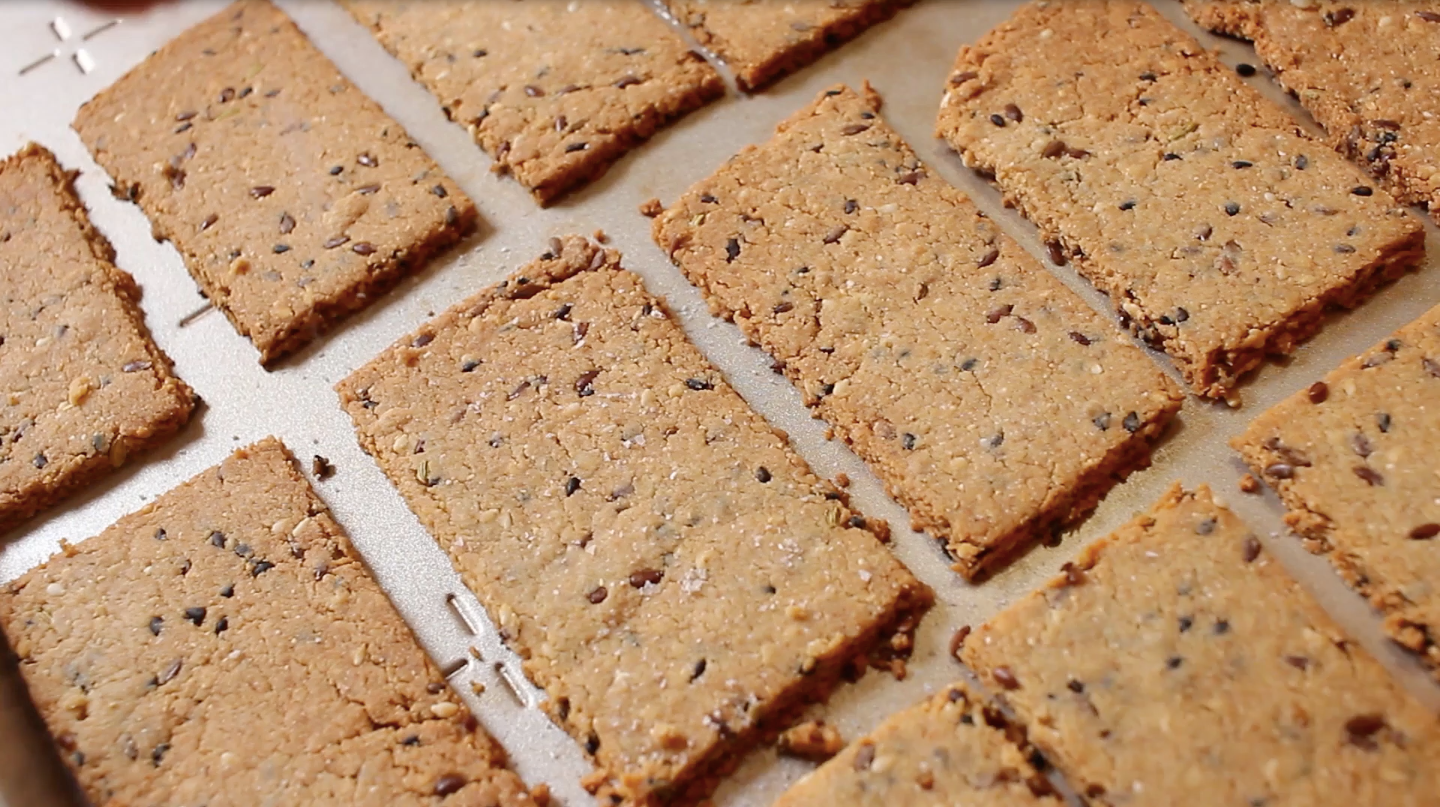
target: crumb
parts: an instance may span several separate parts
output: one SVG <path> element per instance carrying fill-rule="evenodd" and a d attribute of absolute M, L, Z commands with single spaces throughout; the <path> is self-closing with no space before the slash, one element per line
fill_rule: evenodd
<path fill-rule="evenodd" d="M 870 530 L 874 534 L 877 539 L 883 543 L 890 543 L 891 539 L 891 529 L 888 521 L 881 519 L 873 519 L 866 519 Z"/>
<path fill-rule="evenodd" d="M 481 695 L 487 690 L 483 682 L 475 681 L 471 683 L 472 693 L 477 696 Z"/>
<path fill-rule="evenodd" d="M 838 730 L 821 720 L 814 720 L 802 723 L 787 730 L 779 736 L 777 746 L 779 753 L 817 763 L 825 762 L 845 747 L 846 743 Z"/>
<path fill-rule="evenodd" d="M 1257 493 L 1260 489 L 1260 484 L 1256 478 L 1250 473 L 1246 473 L 1241 478 L 1239 482 L 1239 487 L 1242 492 L 1247 493 Z"/>
<path fill-rule="evenodd" d="M 593 240 L 602 245 L 610 243 L 610 239 L 607 233 L 602 229 L 597 228 L 592 235 Z"/>
<path fill-rule="evenodd" d="M 905 660 L 901 658 L 895 658 L 890 661 L 889 666 L 889 670 L 893 676 L 898 681 L 904 681 L 908 674 L 907 666 Z"/>
<path fill-rule="evenodd" d="M 641 204 L 638 211 L 643 215 L 649 218 L 653 218 L 657 217 L 665 211 L 659 199 L 653 197 Z"/>
<path fill-rule="evenodd" d="M 596 794 L 606 782 L 608 777 L 605 771 L 595 770 L 581 778 L 580 782 L 583 789 L 588 793 L 592 795 Z"/>
<path fill-rule="evenodd" d="M 323 481 L 328 479 L 334 475 L 336 471 L 335 467 L 328 459 L 323 456 L 317 454 L 312 456 L 311 471 L 313 476 L 317 479 Z"/>
<path fill-rule="evenodd" d="M 548 807 L 551 803 L 551 794 L 548 785 L 542 783 L 536 785 L 530 789 L 529 794 L 531 799 L 536 803 L 537 807 Z"/>
<path fill-rule="evenodd" d="M 835 480 L 835 484 L 842 488 L 848 488 L 851 483 L 850 479 L 846 473 L 842 472 L 836 475 Z"/>

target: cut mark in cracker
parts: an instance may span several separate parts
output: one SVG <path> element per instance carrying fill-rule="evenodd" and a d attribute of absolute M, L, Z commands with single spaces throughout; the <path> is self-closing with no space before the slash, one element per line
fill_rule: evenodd
<path fill-rule="evenodd" d="M 458 622 L 469 634 L 478 636 L 481 632 L 477 622 L 454 593 L 446 595 L 446 604 Z"/>
<path fill-rule="evenodd" d="M 178 327 L 185 327 L 192 324 L 200 318 L 214 309 L 213 305 L 207 302 L 204 305 L 188 314 L 179 321 Z"/>

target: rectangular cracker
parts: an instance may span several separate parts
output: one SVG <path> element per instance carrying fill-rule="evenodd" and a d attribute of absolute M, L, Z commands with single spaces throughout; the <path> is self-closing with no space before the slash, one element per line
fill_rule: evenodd
<path fill-rule="evenodd" d="M 280 442 L 271 437 L 245 449 L 146 506 L 0 589 L 0 623 L 20 659 L 22 675 L 70 770 L 94 804 L 434 804 L 436 796 L 453 794 L 465 803 L 514 806 L 534 804 L 496 746 L 457 701 Z"/>
<path fill-rule="evenodd" d="M 1385 614 L 1385 631 L 1394 641 L 1414 652 L 1435 677 L 1440 678 L 1440 551 L 1440 484 L 1431 450 L 1440 443 L 1440 310 L 1438 306 L 1369 350 L 1342 363 L 1336 370 L 1260 415 L 1231 444 L 1257 473 L 1275 488 L 1290 511 L 1286 519 L 1314 552 L 1326 554 L 1345 580 Z"/>
<path fill-rule="evenodd" d="M 660 0 L 668 13 L 690 32 L 697 42 L 721 59 L 732 70 L 741 91 L 751 92 L 763 89 L 778 78 L 807 66 L 835 47 L 857 36 L 873 25 L 890 17 L 915 0 L 791 0 L 787 2 L 755 2 L 751 0 Z"/>
<path fill-rule="evenodd" d="M 1303 136 L 1295 123 L 1150 6 L 1135 0 L 1106 0 L 1085 4 L 1031 2 L 975 45 L 961 48 L 939 112 L 938 131 L 972 168 L 991 174 L 1007 198 L 1037 224 L 1057 261 L 1073 258 L 1080 273 L 1109 295 L 1135 332 L 1169 353 L 1196 394 L 1235 399 L 1237 380 L 1271 353 L 1285 354 L 1318 329 L 1327 306 L 1357 306 L 1378 284 L 1415 266 L 1424 252 L 1422 223 L 1333 151 Z"/>
<path fill-rule="evenodd" d="M 844 503 L 724 381 L 635 275 L 620 268 L 619 255 L 570 236 L 504 283 L 448 311 L 337 386 L 365 449 L 372 454 L 454 562 L 548 698 L 546 712 L 581 743 L 600 769 L 592 785 L 608 789 L 624 804 L 649 805 L 708 790 L 714 772 L 753 742 L 759 726 L 804 698 L 821 697 L 839 669 L 900 623 L 912 625 L 931 597 Z"/>
<path fill-rule="evenodd" d="M 1186 0 L 1186 10 L 1198 24 L 1224 34 L 1253 40 L 1258 55 L 1325 130 L 1329 144 L 1360 165 L 1402 203 L 1428 206 L 1431 214 L 1440 223 L 1440 120 L 1435 114 L 1440 93 L 1440 65 L 1434 56 L 1440 49 L 1440 3 L 1419 3 L 1400 5 L 1378 2 L 1315 2 L 1303 7 L 1287 0 L 1244 1 L 1222 0 Z"/>
<path fill-rule="evenodd" d="M 1241 805 L 1426 805 L 1440 792 L 1440 771 L 1434 764 L 1440 745 L 1435 716 L 1391 679 L 1383 668 L 1343 632 L 1262 547 L 1245 523 L 1214 501 L 1207 487 L 1184 493 L 1177 484 L 1148 512 L 1087 548 L 1062 576 L 1024 598 L 968 637 L 961 656 L 1014 711 L 1034 744 L 1092 804 Z"/>
<path fill-rule="evenodd" d="M 465 124 L 479 146 L 495 159 L 495 170 L 512 174 L 542 205 L 602 175 L 611 164 L 669 122 L 724 94 L 724 83 L 719 74 L 657 16 L 635 0 L 587 0 L 568 4 L 549 0 L 498 3 L 487 0 L 441 3 L 424 0 L 344 0 L 344 5 L 439 100 L 448 117 Z"/>
<path fill-rule="evenodd" d="M 972 579 L 1004 562 L 1053 527 L 1080 519 L 1119 478 L 1148 459 L 1149 445 L 1181 405 L 1182 393 L 1150 360 L 977 210 L 971 201 L 921 164 L 913 151 L 879 116 L 879 96 L 837 86 L 783 123 L 768 143 L 745 150 L 692 188 L 654 223 L 654 239 L 705 293 L 713 311 L 732 320 L 775 358 L 815 410 L 867 461 L 920 527 L 945 543 L 959 571 Z"/>
<path fill-rule="evenodd" d="M 873 732 L 848 746 L 844 751 L 793 785 L 775 802 L 774 807 L 1020 807 L 1027 805 L 1058 807 L 1063 803 L 1053 796 L 1048 782 L 998 723 L 993 712 L 969 686 L 957 682 L 918 705 L 890 717 Z"/>
<path fill-rule="evenodd" d="M 124 462 L 129 454 L 156 444 L 187 422 L 196 402 L 192 390 L 173 373 L 171 362 L 152 340 L 139 307 L 140 290 L 131 276 L 115 266 L 112 246 L 93 226 L 72 185 L 76 174 L 64 170 L 49 151 L 32 143 L 0 164 L 0 384 L 6 395 L 0 398 L 0 533 Z"/>
<path fill-rule="evenodd" d="M 138 203 L 151 221 L 155 237 L 173 242 L 205 295 L 228 316 L 238 332 L 250 338 L 265 365 L 303 346 L 340 316 L 364 306 L 434 254 L 475 228 L 475 206 L 390 116 L 349 82 L 282 12 L 265 0 L 242 0 L 171 41 L 81 108 L 73 126 L 114 181 L 117 195 Z"/>

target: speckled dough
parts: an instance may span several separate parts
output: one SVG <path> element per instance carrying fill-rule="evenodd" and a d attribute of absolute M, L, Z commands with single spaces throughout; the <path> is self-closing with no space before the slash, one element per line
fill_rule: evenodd
<path fill-rule="evenodd" d="M 658 17 L 635 0 L 585 0 L 581 2 L 467 0 L 463 2 L 344 0 L 344 4 L 440 101 L 448 116 L 468 126 L 478 144 L 495 159 L 496 170 L 510 173 L 543 204 L 603 174 L 609 165 L 670 121 L 724 94 L 721 76 Z"/>
<path fill-rule="evenodd" d="M 173 242 L 204 293 L 256 347 L 265 364 L 306 344 L 333 320 L 368 303 L 413 268 L 475 227 L 475 207 L 392 118 L 351 84 L 279 10 L 264 0 L 241 1 L 173 40 L 80 109 L 73 126 L 114 180 L 116 195 L 137 202 L 151 220 L 155 237 Z"/>
<path fill-rule="evenodd" d="M 915 0 L 790 0 L 786 2 L 770 2 L 766 0 L 660 0 L 670 14 L 694 36 L 697 42 L 723 60 L 733 72 L 740 90 L 749 92 L 761 89 L 778 78 L 808 65 L 832 49 L 911 4 Z"/>
<path fill-rule="evenodd" d="M 993 175 L 1007 199 L 1037 224 L 1059 261 L 1073 256 L 1078 271 L 1106 292 L 1136 332 L 1169 353 L 1196 394 L 1234 399 L 1238 379 L 1271 353 L 1284 355 L 1319 328 L 1326 307 L 1358 305 L 1378 284 L 1416 266 L 1423 253 L 1422 223 L 1339 155 L 1302 135 L 1297 124 L 1146 3 L 1126 0 L 1081 3 L 1030 3 L 975 45 L 961 48 L 940 109 L 937 131 L 975 168 Z"/>
<path fill-rule="evenodd" d="M 615 801 L 646 806 L 711 786 L 715 766 L 732 765 L 765 720 L 803 697 L 821 695 L 840 668 L 900 621 L 912 622 L 931 597 L 792 450 L 722 379 L 634 275 L 620 268 L 618 255 L 575 237 L 552 240 L 551 250 L 500 286 L 461 303 L 339 384 L 342 403 L 355 420 L 362 445 L 373 454 L 420 518 L 451 556 L 535 681 L 549 693 L 544 708 L 591 754 Z"/>
<path fill-rule="evenodd" d="M 1350 359 L 1319 382 L 1301 390 L 1254 420 L 1232 443 L 1253 469 L 1276 489 L 1290 511 L 1286 519 L 1316 553 L 1326 553 L 1344 578 L 1386 615 L 1385 629 L 1392 639 L 1416 653 L 1433 674 L 1440 678 L 1440 513 L 1440 483 L 1432 450 L 1440 444 L 1440 310 L 1438 306 L 1372 349 Z"/>
<path fill-rule="evenodd" d="M 516 807 L 533 803 L 518 778 L 504 768 L 504 753 L 482 732 L 454 697 L 279 442 L 271 438 L 241 451 L 94 537 L 65 551 L 0 590 L 0 624 L 13 643 L 24 678 L 68 765 L 94 804 L 257 805 L 261 804 L 408 805 L 454 804 Z"/>
<path fill-rule="evenodd" d="M 1258 54 L 1325 129 L 1332 145 L 1362 166 L 1402 202 L 1429 206 L 1432 217 L 1440 222 L 1440 59 L 1440 3 L 1429 1 L 1312 2 L 1300 5 L 1286 0 L 1187 0 L 1186 8 L 1197 23 L 1220 32 L 1253 40 Z"/>
<path fill-rule="evenodd" d="M 140 290 L 130 275 L 115 266 L 111 244 L 93 227 L 72 186 L 74 175 L 63 170 L 50 152 L 33 143 L 0 164 L 0 535 L 71 490 L 125 462 L 127 456 L 177 431 L 188 419 L 195 403 L 192 390 L 172 373 L 171 362 L 151 340 L 138 304 Z"/>
<path fill-rule="evenodd" d="M 921 704 L 890 717 L 875 732 L 854 743 L 834 759 L 795 784 L 776 801 L 774 807 L 1057 807 L 1063 803 L 1051 796 L 1048 781 L 1030 764 L 1020 746 L 1008 739 L 1002 720 L 970 688 L 957 682 Z"/>
<path fill-rule="evenodd" d="M 958 570 L 972 578 L 1004 562 L 1054 525 L 1072 522 L 1089 511 L 1117 479 L 1148 459 L 1149 444 L 1181 406 L 1182 393 L 1145 355 L 978 212 L 971 201 L 921 164 L 916 155 L 878 115 L 880 98 L 837 86 L 785 122 L 767 144 L 747 149 L 693 187 L 653 224 L 655 240 L 703 291 L 715 312 L 731 319 L 776 359 L 813 407 L 876 471 L 894 497 L 910 510 L 913 522 L 945 542 Z"/>
<path fill-rule="evenodd" d="M 1014 709 L 1032 741 L 1092 805 L 1263 805 L 1267 807 L 1433 806 L 1440 789 L 1440 728 L 1433 713 L 1409 696 L 1268 556 L 1247 526 L 1202 487 L 1190 494 L 1174 485 L 1149 512 L 1088 547 L 1060 578 L 1022 600 L 969 636 L 962 657 Z"/>

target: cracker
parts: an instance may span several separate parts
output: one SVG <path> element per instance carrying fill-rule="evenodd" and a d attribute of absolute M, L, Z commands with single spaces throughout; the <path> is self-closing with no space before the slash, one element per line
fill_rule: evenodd
<path fill-rule="evenodd" d="M 1315 2 L 1301 5 L 1282 0 L 1257 3 L 1222 0 L 1187 0 L 1186 9 L 1198 24 L 1222 33 L 1254 40 L 1257 53 L 1278 79 L 1321 124 L 1331 145 L 1361 166 L 1402 203 L 1428 206 L 1432 217 L 1440 220 L 1440 120 L 1435 116 L 1436 98 L 1440 91 L 1440 67 L 1433 55 L 1440 49 L 1440 4 L 1412 4 Z"/>
<path fill-rule="evenodd" d="M 475 227 L 475 206 L 391 117 L 357 88 L 268 0 L 242 0 L 171 41 L 81 108 L 73 125 L 113 181 L 116 194 L 139 204 L 151 221 L 155 237 L 174 243 L 205 296 L 254 344 L 264 365 L 300 348 L 342 316 L 360 308 Z"/>
<path fill-rule="evenodd" d="M 1423 254 L 1423 223 L 1341 156 L 1299 132 L 1299 125 L 1147 4 L 1128 0 L 1076 4 L 1031 2 L 975 45 L 961 48 L 942 101 L 937 130 L 972 168 L 991 174 L 1007 198 L 1038 226 L 1058 262 L 1073 260 L 1078 271 L 1108 295 L 1135 332 L 1167 352 L 1197 395 L 1235 399 L 1238 380 L 1270 354 L 1287 354 L 1320 327 L 1327 307 L 1356 307 L 1381 283 L 1417 266 Z"/>
<path fill-rule="evenodd" d="M 690 32 L 701 45 L 723 60 L 733 72 L 740 90 L 748 92 L 758 91 L 783 76 L 807 66 L 837 46 L 857 36 L 873 25 L 890 17 L 914 0 L 793 0 L 784 3 L 756 2 L 749 0 L 661 0 L 669 14 Z"/>
<path fill-rule="evenodd" d="M 844 665 L 873 647 L 885 632 L 913 624 L 932 596 L 768 425 L 743 402 L 614 253 L 574 237 L 552 240 L 551 249 L 501 285 L 458 305 L 339 384 L 342 403 L 355 421 L 361 441 L 442 546 L 547 697 L 543 708 L 582 745 L 600 769 L 594 783 L 627 804 L 649 805 L 709 790 L 714 776 L 756 740 L 758 729 L 804 699 L 821 698 Z"/>
<path fill-rule="evenodd" d="M 1215 804 L 1428 805 L 1440 784 L 1433 761 L 1440 747 L 1435 718 L 1341 630 L 1264 549 L 1244 522 L 1214 501 L 1207 487 L 1184 493 L 1177 484 L 1150 510 L 1091 546 L 1057 579 L 1020 601 L 968 637 L 962 658 L 1016 712 L 1020 727 L 1074 788 L 1095 803 Z"/>
<path fill-rule="evenodd" d="M 1315 552 L 1326 554 L 1344 578 L 1386 615 L 1384 630 L 1397 643 L 1415 653 L 1432 674 L 1440 678 L 1440 595 L 1434 588 L 1440 577 L 1440 484 L 1429 448 L 1440 444 L 1440 410 L 1435 403 L 1440 392 L 1440 309 L 1436 307 L 1368 351 L 1347 360 L 1322 380 L 1307 386 L 1256 418 L 1232 443 L 1259 477 L 1276 489 L 1289 510 L 1286 520 Z"/>
<path fill-rule="evenodd" d="M 74 174 L 64 170 L 49 151 L 33 143 L 0 164 L 0 384 L 5 390 L 0 402 L 0 533 L 124 463 L 131 454 L 159 443 L 187 423 L 196 402 L 192 390 L 173 373 L 170 359 L 152 341 L 139 306 L 140 290 L 130 275 L 115 266 L 113 248 L 93 226 L 73 187 Z"/>
<path fill-rule="evenodd" d="M 909 509 L 913 523 L 944 542 L 958 570 L 973 579 L 1003 563 L 1057 526 L 1077 522 L 1124 474 L 1148 461 L 1149 447 L 1181 405 L 1183 395 L 1152 361 L 979 212 L 971 201 L 929 170 L 879 114 L 879 97 L 836 86 L 783 123 L 769 143 L 746 149 L 688 192 L 653 223 L 654 239 L 705 294 L 713 310 L 731 320 L 775 358 L 813 406 L 876 472 L 892 495 Z"/>
<path fill-rule="evenodd" d="M 920 704 L 887 718 L 875 731 L 851 745 L 832 760 L 791 787 L 777 801 L 774 807 L 949 807 L 956 804 L 968 807 L 1058 807 L 1062 803 L 1050 794 L 1050 786 L 1019 745 L 1010 740 L 996 713 L 967 684 L 955 683 Z"/>
<path fill-rule="evenodd" d="M 70 770 L 94 804 L 433 804 L 446 795 L 456 803 L 514 806 L 533 804 L 520 780 L 505 768 L 505 754 L 481 730 L 451 692 L 280 443 L 271 437 L 236 454 L 106 529 L 0 589 L 0 622 L 20 658 L 22 675 Z"/>
<path fill-rule="evenodd" d="M 499 3 L 483 0 L 439 4 L 422 0 L 398 3 L 381 0 L 344 0 L 347 8 L 439 101 L 449 117 L 468 126 L 478 145 L 494 158 L 496 170 L 513 175 L 542 205 L 602 175 L 610 165 L 671 121 L 724 94 L 721 77 L 657 16 L 634 0 L 588 0 L 568 4 L 546 0 Z"/>

